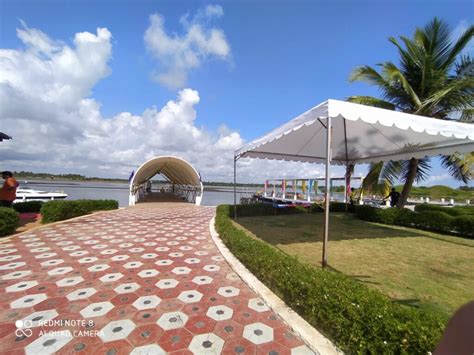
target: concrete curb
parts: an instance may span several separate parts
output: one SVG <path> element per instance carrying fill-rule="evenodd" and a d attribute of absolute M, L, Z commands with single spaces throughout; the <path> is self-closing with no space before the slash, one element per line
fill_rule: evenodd
<path fill-rule="evenodd" d="M 294 311 L 290 308 L 277 296 L 267 287 L 261 282 L 234 256 L 221 240 L 215 228 L 215 218 L 212 218 L 209 224 L 210 234 L 219 251 L 230 265 L 231 267 L 248 286 L 262 298 L 273 310 L 277 314 L 299 335 L 309 348 L 317 354 L 344 354 L 331 341 L 314 328 Z"/>

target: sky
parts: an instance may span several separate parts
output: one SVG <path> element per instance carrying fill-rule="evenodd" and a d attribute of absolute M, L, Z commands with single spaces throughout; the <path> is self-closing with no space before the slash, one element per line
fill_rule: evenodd
<path fill-rule="evenodd" d="M 125 178 L 144 161 L 157 155 L 176 155 L 188 160 L 198 169 L 204 181 L 232 181 L 233 150 L 267 132 L 328 98 L 343 100 L 352 95 L 378 95 L 377 89 L 361 83 L 348 83 L 349 73 L 359 65 L 371 65 L 390 60 L 397 62 L 397 49 L 386 39 L 390 36 L 409 35 L 436 16 L 448 22 L 455 36 L 473 22 L 474 2 L 467 0 L 347 1 L 180 1 L 122 0 L 46 1 L 0 0 L 0 131 L 13 135 L 13 140 L 0 143 L 0 169 L 58 173 L 77 173 L 89 176 Z M 322 176 L 325 168 L 321 165 L 242 159 L 238 166 L 238 181 L 259 182 L 269 178 Z M 433 170 L 424 185 L 442 184 L 460 186 L 440 166 L 438 160 L 433 158 Z M 366 175 L 367 166 L 357 166 L 356 176 Z M 333 168 L 332 176 L 343 176 L 343 168 Z M 467 51 L 474 53 L 472 42 Z"/>

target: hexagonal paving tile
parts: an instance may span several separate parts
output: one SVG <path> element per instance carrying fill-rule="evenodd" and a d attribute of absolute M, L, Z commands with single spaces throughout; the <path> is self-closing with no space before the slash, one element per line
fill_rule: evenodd
<path fill-rule="evenodd" d="M 43 262 L 40 263 L 41 266 L 55 266 L 64 263 L 64 260 L 62 259 L 52 259 L 54 260 L 50 260 Z"/>
<path fill-rule="evenodd" d="M 3 280 L 11 280 L 25 277 L 31 275 L 32 271 L 28 270 L 24 270 L 20 271 L 14 271 L 4 275 L 0 278 Z"/>
<path fill-rule="evenodd" d="M 177 298 L 186 303 L 193 303 L 198 302 L 202 299 L 203 295 L 201 292 L 195 290 L 192 290 L 188 291 L 183 291 Z"/>
<path fill-rule="evenodd" d="M 149 345 L 141 346 L 134 348 L 132 352 L 130 352 L 130 355 L 166 355 L 167 353 L 161 347 L 156 344 L 151 344 Z"/>
<path fill-rule="evenodd" d="M 211 272 L 215 272 L 221 269 L 220 268 L 220 267 L 216 265 L 207 265 L 202 268 L 205 270 Z"/>
<path fill-rule="evenodd" d="M 184 274 L 189 274 L 192 270 L 190 268 L 186 267 L 177 267 L 173 269 L 172 272 L 179 275 Z"/>
<path fill-rule="evenodd" d="M 127 338 L 130 333 L 134 330 L 136 326 L 134 322 L 128 319 L 124 320 L 119 320 L 110 322 L 106 326 L 101 329 L 99 336 L 103 342 L 109 342 L 123 339 Z"/>
<path fill-rule="evenodd" d="M 240 291 L 239 289 L 231 286 L 227 286 L 225 287 L 220 287 L 218 290 L 218 294 L 219 294 L 225 297 L 233 297 L 239 295 Z"/>
<path fill-rule="evenodd" d="M 110 266 L 106 264 L 97 264 L 99 265 L 95 265 L 88 267 L 88 271 L 93 272 L 98 272 L 106 270 L 110 268 Z"/>
<path fill-rule="evenodd" d="M 117 255 L 113 257 L 111 257 L 111 260 L 116 261 L 121 261 L 126 260 L 130 258 L 130 256 L 126 255 Z"/>
<path fill-rule="evenodd" d="M 84 257 L 86 258 L 82 258 L 77 261 L 82 264 L 83 263 L 92 263 L 98 260 L 98 258 L 96 257 Z"/>
<path fill-rule="evenodd" d="M 224 343 L 224 340 L 220 338 L 220 337 L 213 333 L 205 333 L 207 334 L 202 334 L 194 336 L 194 337 L 188 347 L 188 348 L 192 353 L 197 355 L 204 354 L 221 354 Z"/>
<path fill-rule="evenodd" d="M 254 299 L 250 299 L 248 303 L 248 307 L 260 313 L 263 312 L 270 310 L 270 308 L 259 298 L 252 298 Z"/>
<path fill-rule="evenodd" d="M 253 324 L 245 325 L 243 333 L 243 337 L 247 339 L 253 343 L 257 345 L 272 341 L 273 341 L 273 329 L 262 323 L 258 322 Z"/>
<path fill-rule="evenodd" d="M 102 316 L 106 314 L 115 307 L 114 306 L 111 302 L 99 302 L 97 303 L 93 303 L 89 305 L 80 311 L 80 314 L 85 318 L 90 318 L 95 317 Z"/>
<path fill-rule="evenodd" d="M 123 274 L 119 273 L 112 273 L 104 275 L 98 279 L 101 281 L 104 282 L 111 282 L 116 281 L 122 278 L 123 276 Z"/>
<path fill-rule="evenodd" d="M 213 280 L 214 279 L 208 276 L 197 276 L 193 278 L 192 282 L 193 282 L 199 285 L 209 284 L 212 283 Z"/>
<path fill-rule="evenodd" d="M 146 259 L 152 259 L 158 257 L 158 254 L 154 253 L 145 253 L 147 254 L 143 254 L 141 257 L 141 258 Z"/>
<path fill-rule="evenodd" d="M 60 267 L 58 268 L 53 269 L 49 271 L 48 270 L 48 275 L 53 276 L 57 275 L 61 275 L 66 274 L 74 270 L 73 269 L 72 267 Z"/>
<path fill-rule="evenodd" d="M 126 284 L 121 284 L 113 290 L 119 294 L 121 294 L 130 293 L 135 291 L 140 288 L 140 285 L 136 283 L 124 283 Z"/>
<path fill-rule="evenodd" d="M 153 295 L 151 296 L 143 296 L 138 298 L 133 304 L 133 306 L 139 310 L 149 309 L 157 307 L 160 304 L 161 300 L 158 296 Z"/>
<path fill-rule="evenodd" d="M 177 286 L 179 282 L 177 280 L 173 279 L 165 279 L 161 280 L 155 284 L 158 288 L 163 289 L 167 289 L 176 287 L 176 284 Z"/>
<path fill-rule="evenodd" d="M 41 336 L 25 347 L 25 355 L 49 354 L 53 354 L 59 350 L 70 341 L 74 338 L 69 330 L 64 330 L 60 336 L 54 333 L 46 333 Z"/>
<path fill-rule="evenodd" d="M 20 322 L 22 323 L 23 327 L 19 327 L 17 323 L 17 328 L 32 328 L 36 327 L 41 326 L 46 322 L 55 318 L 58 316 L 58 312 L 56 310 L 52 309 L 53 310 L 47 310 L 35 312 L 22 319 Z"/>
<path fill-rule="evenodd" d="M 137 268 L 141 267 L 143 264 L 142 262 L 136 261 L 131 261 L 133 262 L 129 262 L 123 265 L 123 267 L 128 269 Z"/>
<path fill-rule="evenodd" d="M 42 294 L 38 294 L 28 295 L 22 297 L 10 303 L 10 307 L 14 309 L 17 308 L 23 308 L 32 307 L 41 302 L 47 299 L 47 295 L 43 293 Z"/>
<path fill-rule="evenodd" d="M 36 281 L 23 281 L 6 287 L 6 292 L 17 292 L 27 290 L 38 285 L 38 282 Z"/>
<path fill-rule="evenodd" d="M 13 263 L 3 264 L 5 265 L 0 265 L 0 270 L 9 270 L 17 268 L 23 266 L 27 265 L 26 264 L 25 262 L 11 262 Z"/>
<path fill-rule="evenodd" d="M 165 330 L 168 330 L 175 329 L 183 327 L 186 323 L 188 319 L 187 315 L 181 312 L 169 312 L 171 313 L 166 313 L 161 316 L 157 322 L 157 324 Z"/>
<path fill-rule="evenodd" d="M 71 277 L 65 278 L 56 282 L 56 285 L 59 287 L 68 287 L 76 285 L 80 283 L 85 280 L 82 277 L 78 276 L 74 277 Z"/>
<path fill-rule="evenodd" d="M 97 293 L 97 291 L 95 288 L 89 287 L 91 288 L 85 288 L 73 291 L 66 296 L 68 300 L 73 301 L 83 299 L 85 299 Z"/>
<path fill-rule="evenodd" d="M 190 264 L 196 264 L 200 262 L 201 260 L 197 258 L 188 258 L 184 260 L 185 263 Z"/>
<path fill-rule="evenodd" d="M 233 314 L 233 309 L 230 308 L 224 305 L 217 305 L 219 306 L 215 306 L 209 307 L 209 308 L 206 314 L 209 317 L 217 321 L 219 321 L 226 320 L 231 318 Z"/>
<path fill-rule="evenodd" d="M 147 269 L 140 271 L 137 275 L 140 277 L 144 278 L 153 277 L 159 274 L 159 271 L 158 271 L 154 269 Z"/>
<path fill-rule="evenodd" d="M 173 261 L 168 259 L 164 260 L 159 260 L 155 262 L 156 265 L 165 266 L 173 264 Z"/>

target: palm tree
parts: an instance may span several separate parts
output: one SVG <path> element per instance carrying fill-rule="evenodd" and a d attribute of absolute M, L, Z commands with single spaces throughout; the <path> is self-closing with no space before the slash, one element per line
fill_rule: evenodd
<path fill-rule="evenodd" d="M 397 47 L 400 59 L 399 67 L 391 62 L 378 63 L 379 71 L 367 65 L 358 67 L 350 75 L 350 81 L 363 81 L 380 88 L 382 98 L 367 96 L 352 96 L 347 99 L 352 102 L 447 120 L 454 119 L 473 123 L 474 111 L 474 61 L 467 55 L 461 55 L 462 51 L 474 36 L 474 26 L 470 26 L 457 40 L 452 40 L 452 35 L 447 24 L 436 17 L 423 28 L 417 28 L 412 38 L 401 36 L 399 41 L 392 36 L 388 40 Z M 405 182 L 397 207 L 402 209 L 406 202 L 413 183 L 427 178 L 430 168 L 429 158 L 417 159 L 413 158 L 405 161 L 371 164 L 365 188 L 373 189 L 376 185 L 385 189 L 398 180 Z M 474 154 L 460 154 L 441 156 L 441 163 L 453 177 L 466 183 L 472 178 L 471 167 L 474 163 Z"/>

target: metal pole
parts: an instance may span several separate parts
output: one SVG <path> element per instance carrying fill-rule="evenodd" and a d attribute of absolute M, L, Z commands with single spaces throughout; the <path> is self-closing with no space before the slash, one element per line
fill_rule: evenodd
<path fill-rule="evenodd" d="M 236 163 L 237 159 L 234 155 L 234 217 L 235 221 L 237 218 L 237 214 L 236 199 Z"/>
<path fill-rule="evenodd" d="M 331 118 L 332 117 L 328 116 L 327 124 L 326 147 L 326 152 L 325 181 L 325 206 L 324 235 L 323 245 L 322 262 L 322 268 L 326 267 L 327 263 L 327 248 L 329 232 L 329 211 L 330 205 L 329 200 L 330 196 L 329 189 L 330 169 L 331 157 Z"/>

